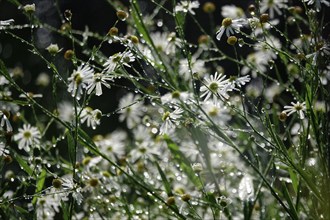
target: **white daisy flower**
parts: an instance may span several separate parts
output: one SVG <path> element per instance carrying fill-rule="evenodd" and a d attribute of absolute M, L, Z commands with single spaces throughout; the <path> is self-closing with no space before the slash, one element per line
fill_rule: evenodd
<path fill-rule="evenodd" d="M 198 60 L 196 56 L 192 56 L 191 59 L 190 65 L 192 73 L 194 74 L 203 75 L 206 71 L 205 64 L 204 60 L 199 59 Z M 192 76 L 191 77 L 188 61 L 187 59 L 182 59 L 180 60 L 179 69 L 179 74 L 186 80 L 191 80 Z"/>
<path fill-rule="evenodd" d="M 18 129 L 19 133 L 14 136 L 14 140 L 17 141 L 18 141 L 18 147 L 20 150 L 24 148 L 28 153 L 30 151 L 30 147 L 34 145 L 38 145 L 40 143 L 41 135 L 39 131 L 36 127 L 32 127 L 30 124 L 24 124 L 23 127 Z"/>
<path fill-rule="evenodd" d="M 13 130 L 11 125 L 10 122 L 5 114 L 0 110 L 0 127 L 6 128 L 5 129 L 5 131 L 8 132 L 12 132 Z"/>
<path fill-rule="evenodd" d="M 93 109 L 89 107 L 86 107 L 82 110 L 80 118 L 81 123 L 85 123 L 83 122 L 87 121 L 87 125 L 88 127 L 92 127 L 92 129 L 96 129 L 96 126 L 100 124 L 100 121 L 102 116 L 102 112 L 98 109 L 93 110 Z"/>
<path fill-rule="evenodd" d="M 328 7 L 330 6 L 330 2 L 327 0 L 304 0 L 302 1 L 307 2 L 308 5 L 311 5 L 315 3 L 317 13 L 318 12 L 321 10 L 322 7 L 321 4 L 322 3 Z"/>
<path fill-rule="evenodd" d="M 286 8 L 287 8 L 287 6 L 288 0 L 264 0 L 260 2 L 260 11 L 261 13 L 265 13 L 265 12 L 269 11 L 269 16 L 271 19 L 275 17 L 275 13 L 279 15 L 282 15 L 282 13 L 281 9 Z"/>
<path fill-rule="evenodd" d="M 176 45 L 180 44 L 179 43 L 178 40 L 175 36 L 175 33 L 171 33 L 163 32 L 164 33 L 158 32 L 154 32 L 150 34 L 150 36 L 153 42 L 155 47 L 158 51 L 163 52 L 168 55 L 173 54 L 175 53 Z"/>
<path fill-rule="evenodd" d="M 0 27 L 3 26 L 8 26 L 13 24 L 14 23 L 14 19 L 10 19 L 6 20 L 0 20 Z"/>
<path fill-rule="evenodd" d="M 122 53 L 120 52 L 115 54 L 109 57 L 108 60 L 102 65 L 105 67 L 104 72 L 108 72 L 109 73 L 113 72 L 122 65 L 124 65 L 128 67 L 131 65 L 127 64 L 135 61 L 135 57 L 132 52 L 128 51 L 126 51 Z"/>
<path fill-rule="evenodd" d="M 93 82 L 88 86 L 87 91 L 88 94 L 92 93 L 94 90 L 94 88 L 97 96 L 103 95 L 102 94 L 102 85 L 103 85 L 109 89 L 111 87 L 108 81 L 113 81 L 113 77 L 112 76 L 101 73 L 95 73 L 93 77 Z"/>
<path fill-rule="evenodd" d="M 179 123 L 178 119 L 181 118 L 183 111 L 182 109 L 178 108 L 177 108 L 172 112 L 170 112 L 168 111 L 163 114 L 162 119 L 163 122 L 160 128 L 160 135 L 169 133 L 170 132 L 174 130 L 179 124 Z"/>
<path fill-rule="evenodd" d="M 10 150 L 6 149 L 6 147 L 5 143 L 1 142 L 0 143 L 0 156 L 6 155 L 9 154 L 9 151 Z"/>
<path fill-rule="evenodd" d="M 220 28 L 217 33 L 217 37 L 216 35 L 217 40 L 220 40 L 223 34 L 226 33 L 226 36 L 229 37 L 229 36 L 234 34 L 235 32 L 238 33 L 241 27 L 242 27 L 247 23 L 246 19 L 241 18 L 239 19 L 233 19 L 228 17 L 223 19 L 222 24 Z"/>
<path fill-rule="evenodd" d="M 119 103 L 119 107 L 120 111 L 119 121 L 123 121 L 126 120 L 127 127 L 130 129 L 134 127 L 141 122 L 141 118 L 143 115 L 143 104 L 140 102 L 141 96 L 139 95 L 134 96 L 132 93 L 129 93 L 120 99 Z"/>
<path fill-rule="evenodd" d="M 192 14 L 193 15 L 195 15 L 195 11 L 194 13 L 193 9 L 199 8 L 200 5 L 198 1 L 182 1 L 175 7 L 174 11 L 177 12 L 181 12 L 179 11 L 186 13 L 188 12 Z"/>
<path fill-rule="evenodd" d="M 209 76 L 204 79 L 203 86 L 201 86 L 200 91 L 202 93 L 200 97 L 205 99 L 203 100 L 206 101 L 211 98 L 213 98 L 213 102 L 216 103 L 219 96 L 220 97 L 227 99 L 230 97 L 227 93 L 228 91 L 232 91 L 232 85 L 229 79 L 225 79 L 226 75 L 219 74 L 216 72 L 214 76 L 212 75 Z"/>
<path fill-rule="evenodd" d="M 222 17 L 226 18 L 230 18 L 234 19 L 239 18 L 244 18 L 245 16 L 244 10 L 241 8 L 234 5 L 223 5 L 221 9 L 221 13 Z"/>
<path fill-rule="evenodd" d="M 93 69 L 91 68 L 87 65 L 81 65 L 75 70 L 74 71 L 68 79 L 69 83 L 68 92 L 72 93 L 72 97 L 75 97 L 75 95 L 78 100 L 80 99 L 82 94 L 83 94 L 83 89 L 84 89 L 90 85 L 93 81 Z"/>
<path fill-rule="evenodd" d="M 294 113 L 298 113 L 300 119 L 304 119 L 305 115 L 304 114 L 305 109 L 306 111 L 306 106 L 305 102 L 301 103 L 298 101 L 297 103 L 291 102 L 292 106 L 284 106 L 284 109 L 287 109 L 283 111 L 284 114 L 285 112 L 288 116 Z"/>

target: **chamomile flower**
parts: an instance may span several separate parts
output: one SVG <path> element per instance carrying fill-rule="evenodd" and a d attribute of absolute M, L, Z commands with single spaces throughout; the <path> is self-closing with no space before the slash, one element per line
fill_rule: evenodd
<path fill-rule="evenodd" d="M 206 71 L 205 65 L 205 61 L 201 59 L 198 59 L 197 56 L 193 56 L 191 57 L 190 68 L 187 59 L 181 59 L 180 61 L 179 70 L 179 74 L 186 80 L 190 80 L 192 77 L 190 70 L 191 67 L 192 74 L 203 75 Z"/>
<path fill-rule="evenodd" d="M 119 104 L 119 109 L 122 109 L 118 112 L 120 112 L 119 121 L 123 121 L 126 120 L 127 127 L 130 129 L 134 127 L 141 122 L 141 117 L 143 116 L 143 112 L 142 110 L 143 106 L 141 102 L 140 103 L 141 96 L 139 95 L 134 96 L 132 93 L 129 93 L 120 99 Z"/>
<path fill-rule="evenodd" d="M 29 124 L 24 124 L 23 127 L 18 129 L 19 133 L 14 136 L 14 140 L 17 141 L 18 141 L 18 147 L 20 150 L 24 148 L 25 151 L 29 152 L 31 147 L 34 145 L 38 145 L 40 143 L 41 135 L 39 131 L 36 127 L 34 127 Z"/>
<path fill-rule="evenodd" d="M 322 3 L 328 7 L 330 6 L 330 2 L 327 0 L 304 0 L 302 1 L 307 2 L 308 5 L 313 5 L 314 3 L 316 7 L 316 11 L 318 12 L 320 11 L 322 6 L 321 7 L 321 3 Z"/>
<path fill-rule="evenodd" d="M 103 85 L 108 88 L 110 88 L 111 87 L 109 83 L 107 82 L 112 81 L 113 81 L 113 77 L 109 75 L 107 75 L 103 73 L 95 73 L 93 77 L 93 79 L 92 83 L 88 85 L 87 92 L 88 94 L 92 93 L 94 90 L 94 88 L 97 96 L 103 95 L 102 94 L 102 85 Z"/>
<path fill-rule="evenodd" d="M 247 22 L 246 19 L 241 18 L 239 19 L 234 19 L 227 17 L 222 20 L 222 24 L 220 28 L 217 33 L 216 39 L 219 40 L 220 40 L 223 34 L 226 33 L 227 38 L 228 37 L 232 35 L 236 32 L 236 33 L 239 32 L 240 28 L 244 26 Z"/>
<path fill-rule="evenodd" d="M 171 112 L 167 111 L 163 114 L 162 119 L 163 122 L 160 128 L 160 135 L 169 133 L 175 129 L 179 124 L 179 120 L 177 119 L 180 119 L 182 115 L 183 111 L 182 109 L 178 108 L 175 109 L 175 110 Z"/>
<path fill-rule="evenodd" d="M 113 72 L 118 68 L 123 65 L 130 67 L 129 63 L 133 62 L 135 61 L 135 57 L 132 52 L 128 51 L 126 51 L 122 53 L 120 52 L 115 54 L 109 57 L 108 60 L 102 65 L 105 67 L 104 72 L 108 72 L 109 73 Z"/>
<path fill-rule="evenodd" d="M 78 100 L 80 99 L 82 94 L 83 94 L 83 89 L 84 89 L 90 85 L 93 81 L 93 69 L 87 65 L 81 65 L 75 70 L 74 71 L 68 79 L 69 83 L 68 90 L 68 92 L 70 92 L 72 96 L 77 98 Z"/>
<path fill-rule="evenodd" d="M 8 119 L 5 113 L 3 113 L 0 109 L 0 127 L 3 127 L 4 128 L 6 132 L 12 132 L 13 130 L 9 120 Z"/>
<path fill-rule="evenodd" d="M 287 7 L 288 0 L 264 0 L 260 2 L 260 13 L 264 13 L 267 11 L 269 11 L 269 16 L 271 19 L 275 17 L 275 13 L 279 15 L 283 15 L 282 14 L 281 8 L 282 9 Z"/>
<path fill-rule="evenodd" d="M 162 104 L 171 103 L 171 104 L 183 102 L 187 102 L 192 96 L 193 95 L 188 92 L 185 91 L 183 92 L 178 91 L 174 91 L 170 93 L 167 93 L 161 97 L 161 100 Z"/>
<path fill-rule="evenodd" d="M 305 115 L 304 114 L 305 109 L 306 111 L 306 106 L 305 102 L 301 103 L 298 101 L 297 103 L 291 102 L 292 105 L 290 106 L 284 106 L 284 109 L 287 109 L 283 111 L 284 114 L 285 112 L 288 116 L 294 113 L 298 113 L 300 119 L 304 119 Z"/>
<path fill-rule="evenodd" d="M 14 19 L 10 19 L 6 20 L 0 20 L 0 27 L 4 26 L 8 26 L 13 24 L 14 23 Z"/>
<path fill-rule="evenodd" d="M 154 32 L 150 34 L 150 36 L 153 42 L 155 47 L 159 52 L 163 52 L 168 55 L 176 53 L 175 52 L 176 46 L 178 43 L 178 41 L 176 37 L 171 33 L 163 32 L 164 33 L 158 32 Z M 173 35 L 172 36 L 172 37 L 169 36 Z"/>
<path fill-rule="evenodd" d="M 226 77 L 225 75 L 219 74 L 216 71 L 215 75 L 209 75 L 211 76 L 205 78 L 203 84 L 203 86 L 201 86 L 200 91 L 202 93 L 200 97 L 205 99 L 203 100 L 206 101 L 210 99 L 211 98 L 213 98 L 213 101 L 215 104 L 218 98 L 219 97 L 227 99 L 230 97 L 227 93 L 228 91 L 232 91 L 232 87 L 231 83 L 229 79 L 225 79 Z"/>
<path fill-rule="evenodd" d="M 195 11 L 194 13 L 193 9 L 199 8 L 200 5 L 198 1 L 182 1 L 174 8 L 175 12 L 181 12 L 179 11 L 186 13 L 188 12 L 192 14 L 193 15 L 195 15 Z"/>
<path fill-rule="evenodd" d="M 10 150 L 6 149 L 6 147 L 5 143 L 1 142 L 0 143 L 0 156 L 6 155 L 9 154 L 9 151 Z"/>
<path fill-rule="evenodd" d="M 92 127 L 92 129 L 96 129 L 96 126 L 100 124 L 101 116 L 102 118 L 102 113 L 101 111 L 97 109 L 93 110 L 93 109 L 89 107 L 86 107 L 82 110 L 80 118 L 81 123 L 85 123 L 83 122 L 87 121 L 87 125 L 88 127 Z"/>
<path fill-rule="evenodd" d="M 238 18 L 244 18 L 245 16 L 244 10 L 241 8 L 234 5 L 224 5 L 221 9 L 221 13 L 222 17 L 235 19 Z"/>

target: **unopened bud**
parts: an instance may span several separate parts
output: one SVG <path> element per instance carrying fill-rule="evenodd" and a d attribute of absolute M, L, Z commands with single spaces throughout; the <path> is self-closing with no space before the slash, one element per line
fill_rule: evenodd
<path fill-rule="evenodd" d="M 123 21 L 124 21 L 128 18 L 128 14 L 124 11 L 120 10 L 116 12 L 116 14 L 118 18 L 119 19 Z"/>

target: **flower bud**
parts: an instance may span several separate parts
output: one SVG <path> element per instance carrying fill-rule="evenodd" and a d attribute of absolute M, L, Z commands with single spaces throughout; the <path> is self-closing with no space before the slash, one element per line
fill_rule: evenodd
<path fill-rule="evenodd" d="M 129 37 L 131 38 L 129 39 L 133 42 L 131 43 L 138 44 L 139 42 L 139 40 L 137 36 L 133 35 Z"/>
<path fill-rule="evenodd" d="M 283 122 L 287 119 L 287 114 L 285 112 L 281 112 L 278 117 L 279 117 L 279 120 Z"/>
<path fill-rule="evenodd" d="M 232 46 L 236 44 L 237 40 L 237 37 L 235 36 L 230 36 L 227 38 L 227 42 L 229 45 L 233 45 Z"/>
<path fill-rule="evenodd" d="M 207 3 L 204 3 L 203 7 L 203 11 L 206 13 L 213 13 L 216 9 L 216 7 L 214 3 L 210 2 L 205 2 Z"/>
<path fill-rule="evenodd" d="M 193 171 L 197 173 L 200 173 L 203 169 L 203 167 L 201 163 L 194 163 L 192 166 Z"/>
<path fill-rule="evenodd" d="M 117 36 L 119 31 L 118 28 L 114 27 L 111 27 L 109 31 L 108 30 L 108 35 L 113 36 Z"/>
<path fill-rule="evenodd" d="M 209 37 L 206 35 L 200 35 L 198 39 L 198 43 L 201 44 L 207 44 L 209 41 Z"/>
<path fill-rule="evenodd" d="M 95 178 L 91 178 L 89 181 L 89 185 L 93 187 L 94 187 L 98 186 L 99 182 L 99 180 Z"/>
<path fill-rule="evenodd" d="M 260 17 L 260 21 L 261 23 L 265 23 L 269 21 L 269 15 L 265 13 L 263 14 L 261 14 Z"/>
<path fill-rule="evenodd" d="M 35 4 L 34 3 L 32 4 L 28 4 L 24 6 L 23 5 L 23 10 L 28 13 L 32 13 L 31 14 L 35 12 L 36 8 L 35 9 Z"/>
<path fill-rule="evenodd" d="M 187 202 L 191 199 L 191 195 L 189 194 L 183 194 L 181 197 L 182 200 L 186 202 Z"/>
<path fill-rule="evenodd" d="M 72 59 L 74 55 L 74 51 L 69 49 L 70 50 L 67 50 L 64 54 L 64 58 L 67 60 L 71 60 Z"/>
<path fill-rule="evenodd" d="M 172 197 L 168 197 L 168 199 L 166 201 L 167 205 L 174 205 L 175 203 L 175 197 L 171 196 Z"/>
<path fill-rule="evenodd" d="M 62 187 L 62 181 L 60 179 L 56 178 L 57 179 L 53 179 L 52 184 L 54 188 L 59 189 Z"/>
<path fill-rule="evenodd" d="M 128 13 L 124 12 L 126 11 L 120 10 L 116 12 L 116 14 L 119 20 L 120 19 L 121 21 L 125 21 L 128 17 Z"/>
<path fill-rule="evenodd" d="M 60 50 L 57 44 L 50 44 L 46 49 L 52 56 L 56 55 Z"/>

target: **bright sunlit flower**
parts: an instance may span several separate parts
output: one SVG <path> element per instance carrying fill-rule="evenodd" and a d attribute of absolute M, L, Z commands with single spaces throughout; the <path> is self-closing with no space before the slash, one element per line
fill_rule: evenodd
<path fill-rule="evenodd" d="M 174 8 L 175 12 L 179 12 L 180 11 L 186 13 L 188 12 L 192 14 L 193 15 L 195 15 L 195 11 L 194 13 L 193 9 L 199 8 L 200 5 L 198 1 L 182 1 Z"/>
<path fill-rule="evenodd" d="M 82 94 L 83 94 L 83 89 L 84 89 L 90 85 L 93 81 L 93 69 L 87 65 L 81 65 L 75 70 L 74 71 L 68 79 L 69 83 L 68 90 L 68 92 L 70 92 L 72 96 L 73 97 L 77 96 L 75 97 L 79 100 L 80 99 Z"/>
<path fill-rule="evenodd" d="M 32 145 L 37 145 L 40 143 L 41 135 L 39 131 L 36 127 L 34 127 L 29 124 L 24 124 L 23 127 L 18 129 L 19 133 L 14 136 L 14 140 L 17 141 L 18 141 L 18 147 L 20 150 L 23 149 L 28 152 L 30 151 L 30 147 L 34 146 Z"/>
<path fill-rule="evenodd" d="M 228 37 L 232 35 L 236 32 L 236 33 L 239 32 L 240 28 L 247 24 L 246 19 L 241 18 L 239 19 L 233 19 L 228 17 L 223 19 L 222 24 L 220 28 L 217 33 L 216 39 L 219 40 L 220 40 L 223 34 L 226 33 L 227 38 Z"/>
<path fill-rule="evenodd" d="M 306 110 L 306 106 L 305 102 L 301 103 L 298 101 L 297 103 L 291 102 L 292 106 L 284 106 L 284 109 L 287 109 L 282 112 L 286 113 L 288 116 L 294 113 L 298 113 L 300 119 L 304 119 L 305 115 L 304 117 L 304 111 Z"/>
<path fill-rule="evenodd" d="M 205 99 L 203 100 L 206 101 L 211 98 L 212 98 L 215 104 L 218 98 L 219 97 L 227 99 L 230 97 L 227 93 L 228 91 L 232 91 L 232 85 L 229 79 L 225 79 L 226 77 L 225 75 L 219 74 L 216 71 L 215 75 L 209 75 L 211 76 L 205 78 L 204 81 L 203 86 L 201 86 L 200 91 L 202 93 L 200 97 Z"/>

